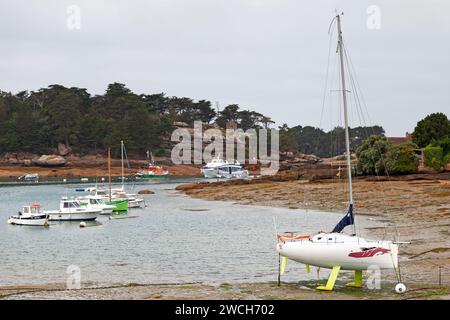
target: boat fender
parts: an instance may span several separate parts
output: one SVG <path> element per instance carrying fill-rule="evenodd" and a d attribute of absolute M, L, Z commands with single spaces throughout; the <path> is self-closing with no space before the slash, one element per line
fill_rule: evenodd
<path fill-rule="evenodd" d="M 82 228 L 86 227 L 86 222 L 82 221 L 80 223 L 80 227 Z"/>
<path fill-rule="evenodd" d="M 395 292 L 399 294 L 402 294 L 406 292 L 406 286 L 402 283 L 398 283 L 395 287 Z"/>

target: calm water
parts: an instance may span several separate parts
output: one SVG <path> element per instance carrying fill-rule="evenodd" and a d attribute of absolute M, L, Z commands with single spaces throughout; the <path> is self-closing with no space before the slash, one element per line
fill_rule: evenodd
<path fill-rule="evenodd" d="M 0 285 L 66 283 L 68 265 L 78 265 L 81 269 L 82 281 L 104 284 L 136 282 L 141 283 L 168 283 L 199 282 L 214 283 L 240 281 L 259 281 L 276 280 L 278 257 L 275 251 L 275 233 L 273 220 L 275 216 L 279 230 L 301 230 L 305 233 L 331 229 L 341 216 L 337 214 L 254 206 L 237 205 L 226 202 L 216 202 L 193 199 L 177 193 L 174 189 L 179 181 L 166 181 L 134 186 L 134 191 L 149 188 L 157 194 L 145 196 L 148 208 L 130 210 L 129 214 L 138 218 L 115 220 L 108 220 L 108 216 L 99 216 L 98 225 L 79 229 L 79 223 L 72 222 L 53 223 L 49 228 L 14 226 L 6 224 L 7 217 L 16 213 L 26 203 L 40 203 L 47 209 L 59 208 L 59 198 L 63 196 L 80 195 L 74 191 L 79 185 L 20 186 L 0 188 L 0 201 L 2 208 L 0 215 Z M 316 273 L 306 274 L 302 265 L 288 266 L 289 271 L 284 280 L 314 279 Z"/>

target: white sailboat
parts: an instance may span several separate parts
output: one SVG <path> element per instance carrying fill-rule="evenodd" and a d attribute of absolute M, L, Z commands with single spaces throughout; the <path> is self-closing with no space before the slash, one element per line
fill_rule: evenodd
<path fill-rule="evenodd" d="M 113 194 L 115 198 L 120 199 L 128 199 L 128 204 L 129 208 L 140 208 L 146 205 L 144 199 L 140 198 L 135 194 L 128 193 L 125 191 L 125 187 L 124 183 L 125 179 L 124 174 L 124 144 L 122 140 L 121 142 L 121 173 L 122 177 L 121 179 L 122 185 L 120 189 L 118 189 L 114 190 Z"/>
<path fill-rule="evenodd" d="M 352 176 L 348 119 L 347 102 L 345 82 L 343 43 L 341 28 L 341 17 L 338 13 L 335 18 L 337 23 L 338 33 L 338 52 L 340 60 L 340 67 L 345 128 L 346 151 L 349 192 L 349 207 L 347 213 L 331 232 L 322 232 L 314 235 L 300 236 L 277 235 L 278 241 L 276 248 L 282 259 L 280 275 L 284 273 L 287 259 L 306 264 L 308 272 L 310 266 L 332 269 L 330 276 L 326 285 L 317 287 L 318 290 L 332 291 L 340 270 L 355 270 L 355 280 L 348 286 L 362 287 L 362 272 L 368 268 L 391 269 L 398 270 L 398 243 L 391 241 L 379 240 L 367 240 L 357 235 L 354 218 L 354 204 L 352 184 Z M 349 235 L 340 233 L 349 225 L 353 225 L 353 232 Z M 403 284 L 398 284 L 399 288 L 405 288 Z"/>

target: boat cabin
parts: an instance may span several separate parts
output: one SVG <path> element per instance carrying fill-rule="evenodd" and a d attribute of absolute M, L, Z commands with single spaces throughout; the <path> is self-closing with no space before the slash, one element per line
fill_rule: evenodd
<path fill-rule="evenodd" d="M 101 198 L 97 198 L 89 196 L 90 197 L 82 198 L 78 198 L 78 199 L 81 205 L 82 204 L 87 205 L 85 204 L 92 205 L 99 205 L 104 203 L 102 199 Z"/>
<path fill-rule="evenodd" d="M 31 204 L 33 205 L 25 206 L 23 208 L 22 214 L 26 215 L 37 214 L 42 214 L 42 210 L 41 212 L 42 206 L 39 204 Z"/>
<path fill-rule="evenodd" d="M 224 173 L 231 174 L 237 172 L 239 172 L 243 170 L 241 166 L 235 165 L 226 165 L 218 168 L 218 170 L 220 173 Z"/>

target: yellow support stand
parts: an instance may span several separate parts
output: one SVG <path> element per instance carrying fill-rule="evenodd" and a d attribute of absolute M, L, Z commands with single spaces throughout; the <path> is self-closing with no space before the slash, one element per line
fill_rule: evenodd
<path fill-rule="evenodd" d="M 286 267 L 287 262 L 287 258 L 286 257 L 282 257 L 281 271 L 280 274 L 283 275 L 284 275 Z"/>
<path fill-rule="evenodd" d="M 332 291 L 341 267 L 342 266 L 334 266 L 331 272 L 328 280 L 326 286 L 319 286 L 316 288 L 317 290 L 328 291 Z"/>
<path fill-rule="evenodd" d="M 346 284 L 346 286 L 358 288 L 361 288 L 362 286 L 362 270 L 355 270 L 355 281 L 351 283 Z"/>
<path fill-rule="evenodd" d="M 309 273 L 310 273 L 310 265 L 308 264 L 306 264 L 306 272 Z"/>

